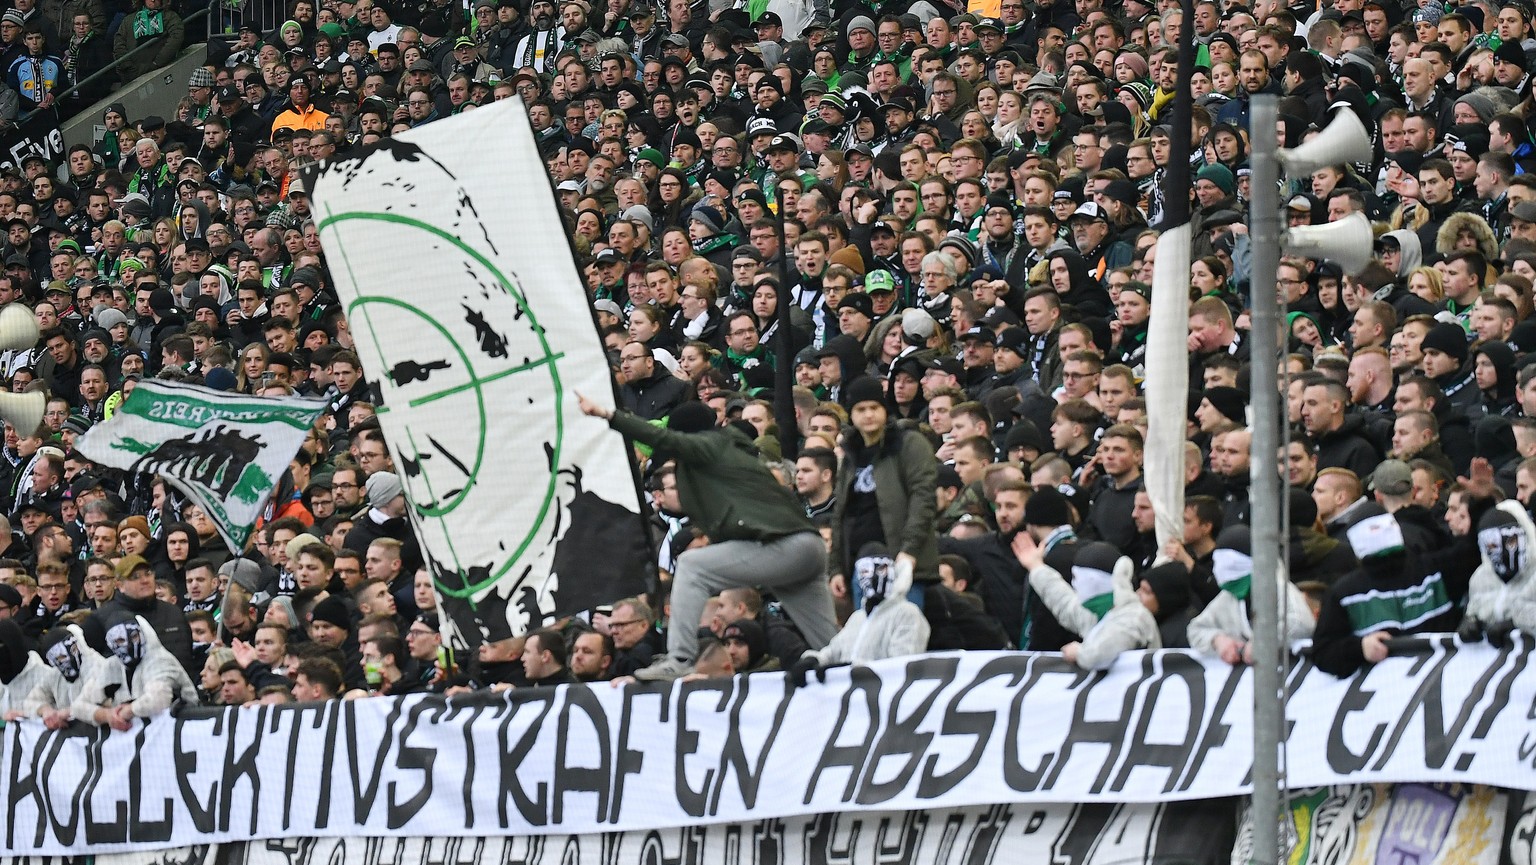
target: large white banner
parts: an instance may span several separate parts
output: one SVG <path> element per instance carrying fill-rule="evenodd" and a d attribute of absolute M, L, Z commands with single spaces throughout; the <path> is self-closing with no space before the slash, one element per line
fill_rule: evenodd
<path fill-rule="evenodd" d="M 791 689 L 779 673 L 673 685 L 579 685 L 450 699 L 426 696 L 228 710 L 192 709 L 152 719 L 123 734 L 79 725 L 54 733 L 33 720 L 6 726 L 3 848 L 20 853 L 98 852 L 299 836 L 487 836 L 627 831 L 860 810 L 909 810 L 1005 803 L 1151 803 L 1225 797 L 1248 793 L 1252 735 L 1250 672 L 1183 651 L 1126 653 L 1105 673 L 1082 673 L 1054 654 L 960 653 L 917 657 L 831 671 L 827 684 Z M 1536 790 L 1536 731 L 1527 714 L 1536 697 L 1529 647 L 1463 646 L 1443 635 L 1352 678 L 1339 680 L 1302 661 L 1290 683 L 1289 782 L 1296 788 L 1375 782 L 1442 781 Z"/>
<path fill-rule="evenodd" d="M 96 463 L 130 472 L 162 475 L 211 516 L 219 532 L 234 552 L 243 549 L 261 512 L 313 426 L 327 406 L 323 401 L 300 398 L 266 398 L 219 391 L 194 385 L 154 379 L 141 381 L 109 421 L 91 428 L 76 444 L 76 448 Z"/>
<path fill-rule="evenodd" d="M 913 811 L 860 811 L 624 832 L 478 837 L 297 837 L 94 856 L 93 865 L 397 865 L 408 862 L 459 865 L 611 865 L 615 863 L 666 863 L 670 865 L 802 865 L 806 863 L 909 863 L 913 865 L 1014 865 L 1021 862 L 1066 865 L 1250 865 L 1249 821 L 1238 827 L 1233 815 L 1243 800 L 1230 798 L 1147 804 L 1007 804 Z M 1529 865 L 1536 854 L 1536 795 L 1474 784 L 1345 785 L 1293 792 L 1290 799 L 1289 865 L 1334 865 L 1345 862 L 1429 865 Z M 70 865 L 66 857 L 0 858 L 2 865 Z"/>
<path fill-rule="evenodd" d="M 312 186 L 321 235 L 363 365 L 384 398 L 378 417 L 411 505 L 410 516 L 443 602 L 445 635 L 461 648 L 518 635 L 561 617 L 644 590 L 650 556 L 633 466 L 622 438 L 580 414 L 573 391 L 608 394 L 613 386 L 583 281 L 575 268 L 532 131 L 521 105 L 512 99 L 444 120 L 324 164 Z"/>

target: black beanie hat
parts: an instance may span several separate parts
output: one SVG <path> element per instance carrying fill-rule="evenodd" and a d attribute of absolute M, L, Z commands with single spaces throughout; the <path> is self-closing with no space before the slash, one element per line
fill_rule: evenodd
<path fill-rule="evenodd" d="M 1056 488 L 1047 486 L 1036 489 L 1029 497 L 1025 505 L 1024 523 L 1028 525 L 1049 526 L 1059 526 L 1071 523 L 1070 507 L 1067 497 Z"/>
<path fill-rule="evenodd" d="M 1216 539 L 1216 548 L 1234 550 L 1245 555 L 1251 555 L 1251 534 L 1248 526 L 1240 525 L 1225 527 Z"/>
<path fill-rule="evenodd" d="M 1247 395 L 1237 388 L 1226 386 L 1215 386 L 1206 389 L 1203 393 L 1203 397 L 1207 401 L 1225 417 L 1239 424 L 1246 424 L 1246 411 Z"/>
<path fill-rule="evenodd" d="M 1165 616 L 1180 612 L 1189 606 L 1192 594 L 1190 575 L 1188 569 L 1179 561 L 1171 561 L 1148 569 L 1140 575 L 1140 582 L 1147 584 L 1157 599 L 1160 608 L 1158 616 Z"/>
<path fill-rule="evenodd" d="M 861 402 L 872 401 L 884 404 L 885 397 L 881 381 L 873 377 L 863 376 L 853 381 L 848 388 L 848 404 L 850 408 Z"/>
<path fill-rule="evenodd" d="M 1424 337 L 1421 344 L 1421 350 L 1434 349 L 1454 358 L 1460 363 L 1464 363 L 1468 355 L 1468 346 L 1465 330 L 1458 324 L 1442 322 L 1432 327 Z"/>
<path fill-rule="evenodd" d="M 1291 486 L 1288 491 L 1288 507 L 1292 527 L 1311 528 L 1316 521 L 1318 514 L 1315 501 L 1305 488 Z"/>
<path fill-rule="evenodd" d="M 696 401 L 688 401 L 679 405 L 668 415 L 668 427 L 673 430 L 685 433 L 695 433 L 709 430 L 715 428 L 717 417 L 715 411 L 703 403 Z"/>
<path fill-rule="evenodd" d="M 351 618 L 345 605 L 338 596 L 329 596 L 315 605 L 311 613 L 311 620 L 317 622 L 321 621 L 330 623 L 343 630 L 351 631 Z"/>
<path fill-rule="evenodd" d="M 767 636 L 763 627 L 756 620 L 744 618 L 735 621 L 725 626 L 721 633 L 721 641 L 739 640 L 748 647 L 749 664 L 756 664 L 767 653 L 769 646 Z"/>

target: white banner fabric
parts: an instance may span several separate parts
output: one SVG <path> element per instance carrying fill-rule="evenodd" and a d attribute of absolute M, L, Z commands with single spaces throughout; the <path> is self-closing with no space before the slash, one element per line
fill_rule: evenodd
<path fill-rule="evenodd" d="M 1249 791 L 1251 672 L 1184 651 L 1128 652 L 1106 673 L 1081 673 L 1054 654 L 950 653 L 831 670 L 827 684 L 791 689 L 779 673 L 674 685 L 576 685 L 450 700 L 427 696 L 229 710 L 191 709 L 150 719 L 124 734 L 80 725 L 54 732 L 31 720 L 5 727 L 4 848 L 19 853 L 102 852 L 296 836 L 473 836 L 624 831 L 857 810 L 906 810 L 1002 803 L 1145 803 L 1233 796 Z M 1452 636 L 1435 636 L 1355 677 L 1339 680 L 1301 661 L 1290 683 L 1290 782 L 1296 788 L 1345 783 L 1443 781 L 1536 790 L 1536 735 L 1526 714 L 1536 700 L 1530 646 L 1462 646 Z"/>

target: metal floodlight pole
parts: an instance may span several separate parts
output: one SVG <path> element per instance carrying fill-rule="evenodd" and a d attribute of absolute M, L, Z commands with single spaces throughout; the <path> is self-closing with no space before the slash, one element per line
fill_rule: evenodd
<path fill-rule="evenodd" d="M 1281 409 L 1277 384 L 1280 310 L 1275 283 L 1282 239 L 1279 217 L 1279 165 L 1274 131 L 1278 118 L 1278 100 L 1274 95 L 1254 95 L 1251 101 L 1249 126 L 1253 143 L 1250 212 L 1249 219 L 1252 255 L 1251 306 L 1252 409 L 1250 522 L 1253 570 L 1251 588 L 1254 720 L 1254 745 L 1252 815 L 1253 863 L 1271 865 L 1283 861 L 1279 835 L 1281 800 L 1278 756 L 1284 717 L 1280 675 L 1279 592 L 1276 578 L 1280 566 L 1281 484 L 1272 458 L 1279 452 Z"/>
<path fill-rule="evenodd" d="M 778 278 L 781 284 L 776 310 L 777 333 L 779 338 L 775 353 L 774 416 L 778 429 L 782 457 L 793 459 L 798 455 L 799 437 L 793 397 L 795 347 L 792 340 L 791 307 L 796 301 L 791 292 L 789 261 L 790 252 L 787 248 L 784 227 L 786 215 L 783 211 L 784 183 L 778 182 L 775 189 L 775 199 L 780 211 L 775 224 L 780 254 Z"/>

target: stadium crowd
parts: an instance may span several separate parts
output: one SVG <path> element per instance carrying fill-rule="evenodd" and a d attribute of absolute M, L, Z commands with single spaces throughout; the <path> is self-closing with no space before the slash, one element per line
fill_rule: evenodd
<path fill-rule="evenodd" d="M 1384 658 L 1398 634 L 1441 630 L 1498 642 L 1536 625 L 1530 505 L 1536 493 L 1536 203 L 1532 10 L 1524 2 L 1409 5 L 1341 0 L 1326 8 L 1201 0 L 1187 22 L 1174 3 L 1000 0 L 994 19 L 928 0 L 872 6 L 858 1 L 769 10 L 761 4 L 479 0 L 469 13 L 453 2 L 297 1 L 277 27 L 239 20 L 239 36 L 189 77 L 187 101 L 171 120 L 106 111 L 102 142 L 0 174 L 0 215 L 6 230 L 0 303 L 28 303 L 42 331 L 38 346 L 0 356 L 11 390 L 50 394 L 42 427 L 5 430 L 0 492 L 9 520 L 0 536 L 0 670 L 10 716 L 126 725 L 177 700 L 226 704 L 789 670 L 798 685 L 832 665 L 946 648 L 1054 651 L 1095 670 L 1128 648 L 1187 647 L 1243 664 L 1251 637 L 1250 466 L 1274 460 L 1286 483 L 1285 571 L 1283 637 L 1313 639 L 1317 665 L 1342 675 Z M 581 407 L 643 445 L 657 563 L 648 592 L 457 656 L 438 636 L 437 601 L 375 413 L 376 401 L 331 286 L 300 169 L 515 94 L 526 104 L 613 371 L 618 409 L 585 397 Z M 232 557 L 208 517 L 159 478 L 106 471 L 71 448 L 147 375 L 262 396 L 298 394 L 328 401 L 328 411 L 279 483 L 251 549 Z M 1303 143 L 1343 110 L 1370 129 L 1376 157 L 1286 181 L 1286 219 L 1296 227 L 1363 213 L 1378 227 L 1373 263 L 1357 274 L 1329 261 L 1283 258 L 1276 277 L 1286 314 L 1281 357 L 1250 357 L 1250 135 Z M 1142 395 L 1155 246 L 1173 193 L 1192 197 L 1188 403 L 1150 407 Z M 1183 535 L 1159 547 L 1142 475 L 1148 411 L 1185 413 Z M 1251 454 L 1249 393 L 1278 372 L 1290 427 L 1279 453 Z M 1178 35 L 1188 26 L 1196 41 L 1191 153 L 1171 151 Z M 772 391 L 781 347 L 793 361 L 795 428 L 776 426 Z M 1250 97 L 1280 96 L 1279 128 L 1248 129 Z M 1170 162 L 1189 159 L 1192 189 L 1168 188 Z"/>

